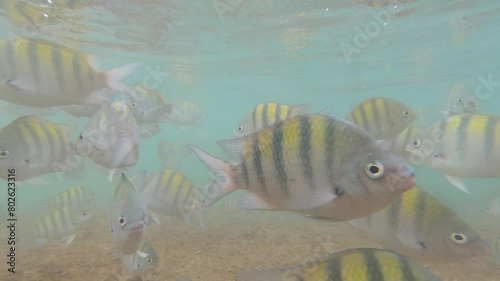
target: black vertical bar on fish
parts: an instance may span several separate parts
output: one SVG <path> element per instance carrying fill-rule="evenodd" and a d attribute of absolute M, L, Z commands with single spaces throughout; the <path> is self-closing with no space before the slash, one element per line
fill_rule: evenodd
<path fill-rule="evenodd" d="M 373 112 L 373 117 L 375 125 L 377 131 L 381 131 L 382 127 L 382 122 L 379 110 L 377 106 L 377 99 L 374 98 L 370 100 Z"/>
<path fill-rule="evenodd" d="M 253 161 L 254 167 L 259 184 L 260 187 L 262 191 L 266 194 L 268 193 L 267 189 L 266 189 L 264 173 L 262 165 L 261 153 L 259 145 L 258 137 L 256 134 L 253 140 Z"/>
<path fill-rule="evenodd" d="M 498 122 L 499 119 L 495 118 L 495 119 L 488 117 L 484 132 L 484 141 L 485 139 L 484 149 L 483 154 L 484 152 L 484 158 L 488 160 L 489 161 L 486 162 L 491 163 L 492 157 L 494 152 L 493 149 L 495 149 L 494 145 L 496 142 L 496 132 L 495 128 L 499 125 Z"/>
<path fill-rule="evenodd" d="M 467 132 L 471 119 L 472 116 L 468 114 L 463 114 L 465 115 L 459 115 L 455 117 L 462 119 L 459 126 L 457 130 L 456 145 L 457 150 L 460 160 L 463 161 L 466 151 L 461 148 L 465 148 L 469 139 L 469 135 Z"/>
<path fill-rule="evenodd" d="M 374 252 L 370 250 L 366 250 L 368 251 L 363 251 L 363 254 L 362 254 L 368 275 L 369 276 L 371 277 L 370 281 L 381 281 L 385 280 L 381 267 L 380 263 Z"/>
<path fill-rule="evenodd" d="M 258 128 L 261 129 L 267 127 L 269 124 L 268 115 L 267 117 L 269 108 L 268 107 L 268 103 L 265 103 L 263 107 L 262 114 L 262 125 Z"/>
<path fill-rule="evenodd" d="M 272 154 L 274 166 L 279 180 L 280 187 L 282 192 L 290 197 L 288 184 L 287 177 L 283 155 L 283 123 L 278 121 L 273 128 L 272 141 Z"/>
<path fill-rule="evenodd" d="M 405 257 L 400 255 L 397 255 L 399 268 L 403 275 L 403 280 L 408 281 L 417 281 L 417 279 L 412 270 L 411 266 L 410 266 L 408 258 Z"/>
<path fill-rule="evenodd" d="M 84 89 L 82 72 L 81 69 L 81 65 L 80 56 L 77 54 L 73 54 L 72 62 L 73 74 L 76 84 L 77 89 Z"/>
<path fill-rule="evenodd" d="M 338 185 L 335 181 L 335 177 L 333 165 L 334 161 L 335 149 L 335 124 L 333 120 L 327 117 L 325 121 L 326 125 L 325 132 L 324 137 L 325 135 L 326 154 L 324 158 L 326 162 L 325 165 L 327 169 L 329 184 L 330 188 L 334 188 Z"/>
<path fill-rule="evenodd" d="M 240 166 L 242 170 L 246 189 L 249 190 L 250 188 L 250 184 L 247 165 L 246 159 L 243 158 L 241 163 Z"/>
<path fill-rule="evenodd" d="M 64 94 L 65 95 L 69 94 L 66 91 L 64 83 L 65 83 L 64 78 L 64 73 L 62 61 L 61 54 L 59 49 L 53 46 L 50 46 L 51 60 L 52 66 L 54 70 L 55 71 L 57 84 L 59 88 L 59 92 Z"/>
<path fill-rule="evenodd" d="M 313 176 L 313 172 L 311 164 L 311 156 L 312 152 L 311 141 L 311 125 L 310 120 L 308 116 L 304 116 L 300 115 L 299 136 L 300 140 L 299 145 L 299 157 L 301 160 L 303 174 L 306 180 L 309 181 L 309 188 L 314 189 L 315 187 Z"/>
<path fill-rule="evenodd" d="M 27 43 L 27 50 L 30 67 L 33 72 L 36 84 L 37 85 L 39 85 L 40 81 L 40 70 L 39 59 L 37 49 L 37 44 L 36 42 L 32 40 L 28 40 Z"/>
<path fill-rule="evenodd" d="M 402 202 L 402 201 L 401 197 L 392 203 L 388 210 L 387 222 L 391 230 L 397 230 L 399 226 L 400 221 L 399 218 Z"/>

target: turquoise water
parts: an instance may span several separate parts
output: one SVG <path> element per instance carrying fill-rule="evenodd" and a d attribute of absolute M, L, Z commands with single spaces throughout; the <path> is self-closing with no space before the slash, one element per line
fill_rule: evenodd
<path fill-rule="evenodd" d="M 420 112 L 421 124 L 440 118 L 439 111 L 445 109 L 445 99 L 455 83 L 476 90 L 485 78 L 500 82 L 498 46 L 500 1 L 441 1 L 419 0 L 383 5 L 385 1 L 303 1 L 285 0 L 221 1 L 89 0 L 83 9 L 71 9 L 61 6 L 52 8 L 47 16 L 55 21 L 29 26 L 14 22 L 15 13 L 6 9 L 0 10 L 1 38 L 6 39 L 15 36 L 33 36 L 50 40 L 92 54 L 101 69 L 106 70 L 130 63 L 141 63 L 139 70 L 123 81 L 131 87 L 140 82 L 152 81 L 168 102 L 182 97 L 200 105 L 205 113 L 202 122 L 185 130 L 172 124 L 163 124 L 161 133 L 149 139 L 141 139 L 140 161 L 129 169 L 130 174 L 146 169 L 153 172 L 162 164 L 156 153 L 156 143 L 165 138 L 174 142 L 183 140 L 221 157 L 226 157 L 214 141 L 232 138 L 241 118 L 258 103 L 269 102 L 295 104 L 310 103 L 314 113 L 331 104 L 334 109 L 332 115 L 341 119 L 358 103 L 369 97 L 394 98 Z M 500 196 L 500 181 L 496 179 L 466 179 L 474 194 L 468 195 L 451 186 L 441 174 L 422 167 L 415 167 L 418 185 L 436 195 L 472 226 L 494 237 L 499 233 L 498 218 L 485 212 L 492 199 Z M 37 186 L 27 183 L 18 190 L 18 212 L 32 220 L 35 213 L 43 209 L 41 202 L 68 187 L 79 184 L 98 194 L 93 206 L 102 235 L 106 235 L 105 211 L 116 182 L 107 182 L 105 173 L 89 160 L 88 174 L 79 180 L 65 179 L 61 182 L 50 177 L 50 185 Z M 227 280 L 218 275 L 199 277 L 195 269 L 183 270 L 180 264 L 170 261 L 144 280 L 174 280 L 180 276 L 189 280 Z M 194 155 L 184 160 L 180 170 L 200 186 L 204 185 L 209 171 Z M 500 85 L 492 88 L 489 95 L 479 100 L 479 113 L 500 115 Z M 93 259 L 84 252 L 85 246 L 50 248 L 51 255 L 73 255 L 78 258 Z M 71 280 L 56 274 L 29 278 L 29 272 L 38 270 L 36 262 L 31 261 L 22 280 Z M 70 124 L 81 129 L 87 119 L 69 119 L 62 112 L 47 119 Z M 0 119 L 2 127 L 27 111 L 19 107 L 16 112 L 3 113 Z M 235 212 L 234 220 L 227 218 L 233 227 L 244 226 L 250 215 Z M 299 259 L 279 263 L 263 261 L 259 266 L 289 266 L 301 263 Z M 212 213 L 206 225 L 209 232 L 220 225 L 217 215 Z M 192 231 L 190 238 L 197 240 L 202 236 L 196 227 L 188 228 L 177 222 L 184 232 Z M 449 280 L 474 280 L 456 278 L 444 269 L 440 270 Z M 275 217 L 289 219 L 294 224 L 296 217 L 279 213 Z M 105 273 L 100 272 L 93 280 L 108 280 Z M 81 238 L 90 247 L 93 235 Z M 464 276 L 482 276 L 480 268 L 472 273 Z M 313 224 L 315 235 L 325 227 Z M 36 249 L 33 254 L 43 257 L 44 249 Z M 492 272 L 496 269 L 490 264 L 484 271 Z M 222 200 L 230 200 L 239 197 L 235 194 Z M 266 228 L 271 221 L 265 220 L 261 227 Z M 363 245 L 353 240 L 352 248 Z M 75 268 L 65 267 L 69 275 Z M 230 268 L 231 272 L 247 268 Z M 169 228 L 165 235 L 176 232 Z M 298 220 L 306 226 L 311 223 Z"/>

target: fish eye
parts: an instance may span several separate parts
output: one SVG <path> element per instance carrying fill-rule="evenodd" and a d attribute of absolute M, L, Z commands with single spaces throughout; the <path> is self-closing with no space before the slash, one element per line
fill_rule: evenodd
<path fill-rule="evenodd" d="M 404 117 L 406 117 L 410 116 L 410 112 L 408 110 L 404 110 L 402 114 L 403 114 Z"/>
<path fill-rule="evenodd" d="M 84 139 L 84 135 L 82 134 L 80 134 L 78 138 L 80 139 L 78 140 L 83 140 Z"/>
<path fill-rule="evenodd" d="M 238 132 L 242 132 L 243 131 L 243 127 L 241 124 L 238 128 Z"/>
<path fill-rule="evenodd" d="M 4 149 L 0 149 L 0 159 L 4 159 L 8 157 L 10 153 L 9 151 Z"/>
<path fill-rule="evenodd" d="M 152 263 L 152 259 L 150 258 L 148 258 L 147 261 L 150 265 Z"/>
<path fill-rule="evenodd" d="M 461 233 L 452 233 L 450 236 L 451 240 L 455 243 L 461 245 L 466 244 L 468 241 L 467 236 Z"/>
<path fill-rule="evenodd" d="M 87 214 L 85 211 L 83 212 L 82 213 L 83 216 L 87 216 Z"/>
<path fill-rule="evenodd" d="M 420 148 L 422 144 L 421 140 L 419 139 L 414 139 L 416 140 L 412 140 L 411 145 L 416 148 Z"/>
<path fill-rule="evenodd" d="M 158 128 L 160 127 L 159 124 L 155 124 L 155 127 Z"/>
<path fill-rule="evenodd" d="M 122 226 L 124 226 L 126 223 L 126 219 L 122 216 L 120 216 L 118 220 L 119 224 Z"/>
<path fill-rule="evenodd" d="M 459 99 L 458 102 L 460 104 L 462 104 L 464 102 L 463 99 Z"/>
<path fill-rule="evenodd" d="M 368 177 L 372 179 L 380 179 L 384 174 L 384 169 L 383 165 L 379 162 L 369 162 L 365 167 L 365 172 Z"/>
<path fill-rule="evenodd" d="M 133 107 L 137 106 L 136 105 L 136 103 L 134 102 L 130 105 Z"/>

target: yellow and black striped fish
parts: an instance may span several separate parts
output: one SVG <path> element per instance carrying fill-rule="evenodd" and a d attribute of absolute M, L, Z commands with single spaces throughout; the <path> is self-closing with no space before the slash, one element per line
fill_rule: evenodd
<path fill-rule="evenodd" d="M 173 216 L 181 218 L 190 223 L 190 217 L 193 213 L 198 216 L 199 221 L 202 231 L 204 231 L 204 222 L 200 207 L 199 201 L 201 193 L 197 186 L 188 178 L 180 172 L 175 170 L 165 168 L 160 170 L 153 175 L 147 184 L 144 193 L 148 207 L 153 216 L 156 214 L 161 214 L 169 216 Z"/>
<path fill-rule="evenodd" d="M 166 116 L 171 112 L 171 105 L 166 103 L 161 93 L 155 90 L 149 89 L 143 84 L 137 84 L 134 88 L 130 94 L 126 96 L 126 104 L 131 110 L 138 124 L 154 123 L 166 120 Z"/>
<path fill-rule="evenodd" d="M 11 22 L 19 26 L 27 28 L 40 28 L 49 23 L 62 20 L 69 14 L 67 10 L 80 9 L 85 6 L 82 0 L 59 0 L 45 1 L 37 0 L 39 1 L 30 0 L 32 1 L 22 0 L 3 0 L 0 6 L 2 8 L 6 11 L 7 15 Z"/>
<path fill-rule="evenodd" d="M 382 98 L 369 98 L 355 107 L 346 116 L 347 120 L 362 128 L 372 135 L 376 139 L 378 140 L 390 138 L 394 138 L 411 124 L 417 116 L 416 112 L 398 101 L 392 99 Z"/>
<path fill-rule="evenodd" d="M 406 257 L 396 253 L 380 249 L 362 248 L 338 252 L 314 262 L 309 262 L 294 268 L 279 270 L 256 270 L 237 272 L 237 281 L 269 281 L 292 280 L 315 281 L 439 281 L 440 279 L 425 267 L 414 261 Z"/>
<path fill-rule="evenodd" d="M 74 151 L 70 147 L 71 142 L 69 139 L 70 127 L 48 121 L 40 117 L 32 116 L 25 116 L 17 119 L 0 130 L 0 169 L 6 170 L 12 168 L 16 168 L 16 179 L 20 181 L 45 174 L 59 172 L 63 172 L 75 169 L 79 167 L 74 160 L 76 156 Z M 8 173 L 1 173 L 0 178 L 6 179 Z"/>
<path fill-rule="evenodd" d="M 271 102 L 269 103 L 263 103 L 256 106 L 246 115 L 244 119 L 239 125 L 235 133 L 235 137 L 242 137 L 256 132 L 261 129 L 280 121 L 302 114 L 308 113 L 310 109 L 310 104 L 291 105 L 292 106 Z"/>
<path fill-rule="evenodd" d="M 49 208 L 54 209 L 67 206 L 73 209 L 76 208 L 87 205 L 89 203 L 94 199 L 94 193 L 85 188 L 81 186 L 76 186 L 65 190 L 52 196 L 49 202 Z"/>
<path fill-rule="evenodd" d="M 150 241 L 145 237 L 142 242 L 138 252 L 134 254 L 130 255 L 121 256 L 122 264 L 124 268 L 132 273 L 137 276 L 141 276 L 145 275 L 154 270 L 157 266 L 159 262 L 159 258 L 153 246 Z"/>
<path fill-rule="evenodd" d="M 237 164 L 231 164 L 192 146 L 198 157 L 215 175 L 215 180 L 209 188 L 208 196 L 204 201 L 204 207 L 208 207 L 227 194 L 237 189 L 244 189 L 250 191 L 240 199 L 238 206 L 247 209 L 288 210 L 333 220 L 348 220 L 368 215 L 388 205 L 402 193 L 412 187 L 414 183 L 413 174 L 405 168 L 399 159 L 382 148 L 369 134 L 351 123 L 324 115 L 300 115 L 274 124 L 246 137 L 221 141 L 217 142 L 227 153 L 241 161 Z"/>
<path fill-rule="evenodd" d="M 410 163 L 416 165 L 423 164 L 447 176 L 448 180 L 459 189 L 468 192 L 467 188 L 459 178 L 500 178 L 500 116 L 475 114 L 458 114 L 446 118 L 442 120 L 438 121 L 424 129 L 418 136 L 410 140 L 406 146 L 407 150 L 411 153 Z"/>
<path fill-rule="evenodd" d="M 57 239 L 66 238 L 66 247 L 71 243 L 77 232 L 89 219 L 93 215 L 83 208 L 73 209 L 67 206 L 63 207 L 52 210 L 40 219 L 37 225 L 32 231 L 30 239 L 32 241 L 36 241 L 39 246 L 44 245 L 52 240 Z"/>
<path fill-rule="evenodd" d="M 407 162 L 411 161 L 410 160 L 411 153 L 406 148 L 412 139 L 415 142 L 411 145 L 419 146 L 418 140 L 415 140 L 419 135 L 423 128 L 417 126 L 411 125 L 400 133 L 397 137 L 390 139 L 385 139 L 380 141 L 381 145 L 392 153 L 396 155 Z"/>
<path fill-rule="evenodd" d="M 415 187 L 405 193 L 388 207 L 367 217 L 351 221 L 349 223 L 366 234 L 377 242 L 382 244 L 386 248 L 406 255 L 414 259 L 425 261 L 447 261 L 467 258 L 483 254 L 486 249 L 486 244 L 479 234 L 457 216 L 454 212 L 438 199 L 417 187 Z"/>
<path fill-rule="evenodd" d="M 105 72 L 97 70 L 91 65 L 89 55 L 45 40 L 39 39 L 18 38 L 0 42 L 0 69 L 1 81 L 5 81 L 0 85 L 0 99 L 14 103 L 34 107 L 57 106 L 76 104 L 100 104 L 108 100 L 105 93 L 97 90 L 108 88 L 123 92 L 127 90 L 126 86 L 121 84 L 120 80 L 136 69 L 137 65 L 133 64 Z"/>

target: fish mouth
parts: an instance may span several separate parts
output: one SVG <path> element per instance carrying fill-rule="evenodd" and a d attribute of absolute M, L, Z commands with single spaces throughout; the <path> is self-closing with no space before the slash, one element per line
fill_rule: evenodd
<path fill-rule="evenodd" d="M 416 182 L 415 178 L 414 173 L 411 172 L 407 170 L 402 170 L 391 174 L 386 177 L 386 180 L 392 192 L 403 192 L 407 191 L 413 187 L 415 186 Z"/>
<path fill-rule="evenodd" d="M 139 223 L 137 224 L 136 224 L 132 226 L 128 229 L 131 232 L 142 231 L 144 227 L 144 225 L 145 224 Z"/>

